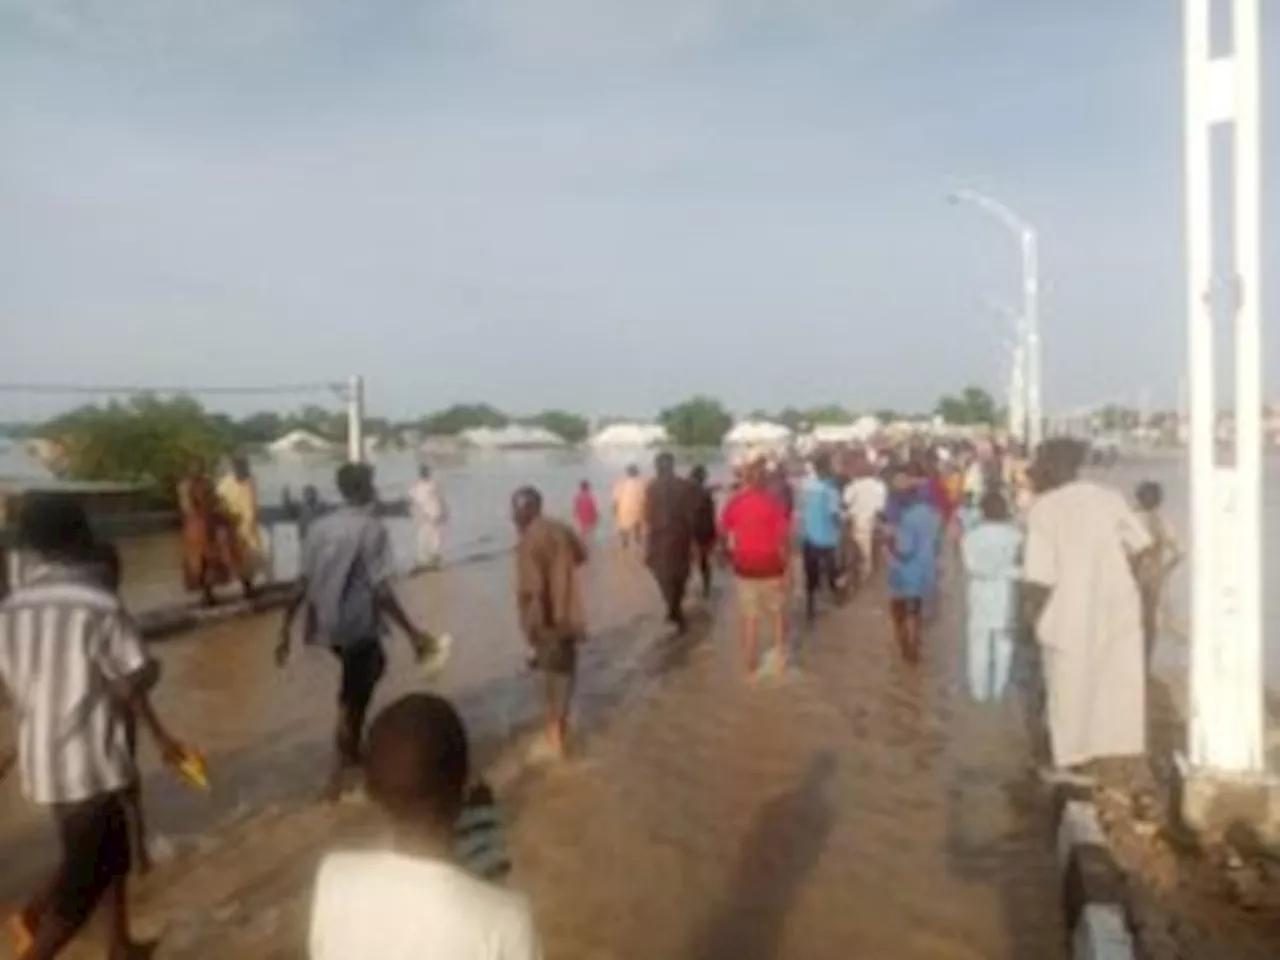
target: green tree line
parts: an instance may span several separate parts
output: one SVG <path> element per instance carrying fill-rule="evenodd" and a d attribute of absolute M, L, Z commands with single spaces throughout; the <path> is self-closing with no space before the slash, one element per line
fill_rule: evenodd
<path fill-rule="evenodd" d="M 60 452 L 53 469 L 71 479 L 136 482 L 151 485 L 166 499 L 189 464 L 198 459 L 211 463 L 229 454 L 265 444 L 293 430 L 304 430 L 339 444 L 347 434 L 345 413 L 312 405 L 292 413 L 260 412 L 239 418 L 207 410 L 195 398 L 140 395 L 126 400 L 78 408 L 29 430 L 13 431 L 50 440 Z M 543 427 L 570 443 L 582 442 L 590 432 L 591 422 L 582 415 L 554 408 L 531 416 L 512 416 L 486 403 L 465 402 L 405 423 L 375 417 L 366 419 L 366 434 L 383 440 L 394 439 L 410 429 L 422 436 L 454 436 L 468 429 L 519 424 Z M 736 417 L 719 399 L 699 394 L 662 410 L 658 417 L 676 446 L 719 447 Z M 958 395 L 941 398 L 936 409 L 951 422 L 964 424 L 995 423 L 998 416 L 993 398 L 980 388 L 968 387 Z M 856 414 L 836 404 L 806 409 L 789 407 L 773 415 L 755 414 L 797 428 L 807 424 L 851 422 Z M 880 411 L 884 419 L 898 418 L 892 411 Z"/>

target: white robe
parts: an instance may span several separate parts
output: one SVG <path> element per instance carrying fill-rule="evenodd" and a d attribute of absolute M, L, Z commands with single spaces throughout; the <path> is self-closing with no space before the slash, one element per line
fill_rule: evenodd
<path fill-rule="evenodd" d="M 1120 494 L 1091 482 L 1077 481 L 1037 497 L 1026 518 L 1025 580 L 1051 589 L 1051 596 L 1035 628 L 1043 653 L 1049 729 L 1055 766 L 1070 767 L 1096 758 L 1138 756 L 1145 752 L 1145 671 L 1140 599 L 1128 558 L 1152 544 L 1146 528 Z"/>
<path fill-rule="evenodd" d="M 432 480 L 419 480 L 410 489 L 409 498 L 417 523 L 416 549 L 417 563 L 426 565 L 433 564 L 440 560 L 443 545 L 444 527 L 447 521 L 447 508 L 440 490 Z"/>

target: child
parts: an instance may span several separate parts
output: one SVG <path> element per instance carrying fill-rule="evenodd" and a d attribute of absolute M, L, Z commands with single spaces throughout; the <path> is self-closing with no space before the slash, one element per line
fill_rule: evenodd
<path fill-rule="evenodd" d="M 62 851 L 59 871 L 10 923 L 18 956 L 26 960 L 54 960 L 104 901 L 110 911 L 109 960 L 125 960 L 141 953 L 131 934 L 125 885 L 132 863 L 125 795 L 137 779 L 122 718 L 128 711 L 148 726 L 167 762 L 179 763 L 185 752 L 158 724 L 148 698 L 149 662 L 136 628 L 116 598 L 100 587 L 101 575 L 89 561 L 97 549 L 82 505 L 67 496 L 33 495 L 23 499 L 17 520 L 17 543 L 36 557 L 37 564 L 28 580 L 0 604 L 0 678 L 15 703 L 20 726 L 18 763 L 24 792 L 31 802 L 48 807 L 56 824 Z"/>
<path fill-rule="evenodd" d="M 590 544 L 594 541 L 594 537 L 600 518 L 598 506 L 588 480 L 582 480 L 577 494 L 574 500 L 574 515 L 580 536 L 584 543 Z"/>
<path fill-rule="evenodd" d="M 1141 598 L 1144 640 L 1146 660 L 1149 665 L 1158 638 L 1160 614 L 1164 585 L 1169 575 L 1183 560 L 1184 554 L 1176 533 L 1162 512 L 1163 492 L 1161 485 L 1151 480 L 1138 485 L 1135 496 L 1138 507 L 1138 514 L 1151 536 L 1152 548 L 1138 557 L 1134 570 Z"/>
<path fill-rule="evenodd" d="M 479 879 L 457 863 L 458 825 L 470 776 L 468 741 L 460 716 L 447 700 L 430 693 L 413 693 L 393 703 L 375 719 L 369 730 L 366 760 L 367 788 L 371 799 L 385 816 L 391 832 L 387 848 L 329 854 L 321 864 L 314 895 L 309 940 L 310 960 L 362 957 L 447 957 L 451 960 L 539 960 L 541 952 L 529 905 L 522 896 Z"/>
<path fill-rule="evenodd" d="M 984 495 L 981 503 L 982 521 L 963 534 L 962 553 L 968 577 L 968 676 L 971 696 L 977 701 L 1000 700 L 1008 682 L 1014 647 L 1016 585 L 1020 574 L 1019 565 L 1023 537 L 1021 531 L 1011 520 L 1009 507 L 1003 496 L 996 491 Z"/>

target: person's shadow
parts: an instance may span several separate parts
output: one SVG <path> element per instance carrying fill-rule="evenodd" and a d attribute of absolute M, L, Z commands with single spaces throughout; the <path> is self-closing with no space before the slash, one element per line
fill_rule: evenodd
<path fill-rule="evenodd" d="M 835 809 L 826 794 L 826 786 L 836 768 L 834 753 L 828 752 L 813 755 L 799 784 L 763 805 L 743 843 L 737 870 L 720 906 L 694 934 L 687 956 L 688 960 L 773 960 L 777 955 L 785 921 L 807 875 L 815 866 L 835 821 Z"/>

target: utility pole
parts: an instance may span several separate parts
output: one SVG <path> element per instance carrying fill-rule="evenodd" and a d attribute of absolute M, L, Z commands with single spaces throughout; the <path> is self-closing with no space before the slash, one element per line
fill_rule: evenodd
<path fill-rule="evenodd" d="M 1259 0 L 1231 0 L 1233 50 L 1226 56 L 1212 57 L 1209 32 L 1214 0 L 1184 0 L 1185 189 L 1187 261 L 1189 432 L 1192 563 L 1190 710 L 1184 814 L 1194 827 L 1214 804 L 1204 798 L 1225 785 L 1264 776 L 1261 574 L 1261 460 L 1260 271 Z M 1214 275 L 1214 196 L 1210 131 L 1223 125 L 1234 127 L 1229 214 L 1234 223 L 1233 270 L 1226 277 Z M 1216 454 L 1217 388 L 1215 380 L 1215 331 L 1229 323 L 1235 339 L 1235 463 L 1220 465 Z"/>
<path fill-rule="evenodd" d="M 349 378 L 345 394 L 347 413 L 347 451 L 348 461 L 352 463 L 361 463 L 364 458 L 363 422 L 364 418 L 364 384 L 362 376 L 354 375 Z"/>

